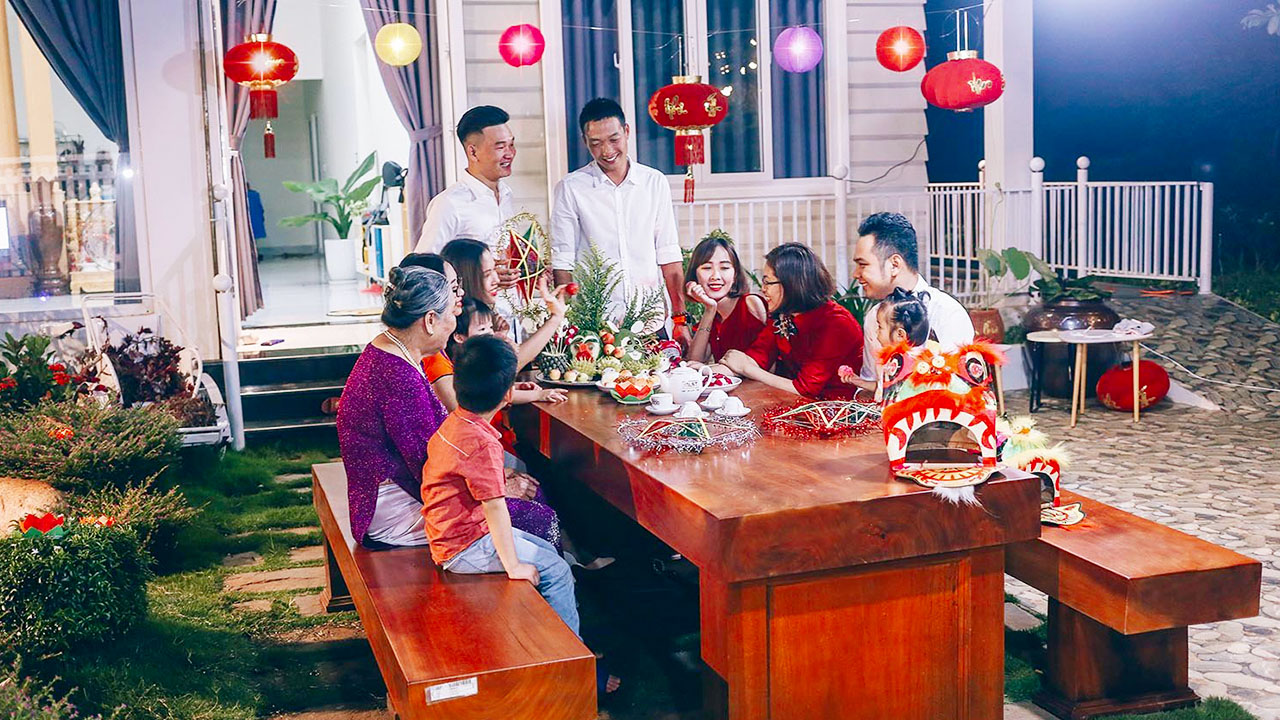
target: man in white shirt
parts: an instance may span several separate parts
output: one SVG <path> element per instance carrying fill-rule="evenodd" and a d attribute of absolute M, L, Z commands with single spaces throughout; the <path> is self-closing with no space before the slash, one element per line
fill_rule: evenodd
<path fill-rule="evenodd" d="M 928 293 L 926 304 L 931 332 L 946 352 L 974 341 L 974 328 L 966 311 L 953 297 L 929 285 L 918 272 L 918 248 L 916 232 L 907 218 L 900 213 L 880 212 L 869 216 L 859 225 L 854 257 L 854 278 L 860 283 L 865 297 L 882 300 L 897 288 L 917 293 Z M 861 377 L 870 380 L 876 379 L 876 357 L 880 348 L 877 338 L 877 305 L 868 312 L 863 321 L 864 339 L 864 356 Z"/>
<path fill-rule="evenodd" d="M 628 159 L 629 126 L 619 105 L 613 100 L 598 98 L 587 103 L 579 116 L 579 129 L 594 161 L 564 177 L 555 188 L 551 220 L 552 264 L 557 285 L 569 282 L 576 258 L 594 243 L 603 255 L 614 262 L 622 278 L 614 300 L 620 304 L 632 290 L 665 286 L 673 321 L 673 338 L 687 347 L 690 338 L 684 301 L 682 261 L 669 182 L 660 171 Z"/>
<path fill-rule="evenodd" d="M 460 179 L 431 200 L 415 251 L 439 253 L 445 244 L 456 238 L 470 238 L 489 244 L 497 258 L 505 250 L 496 234 L 499 226 L 514 215 L 512 192 L 504 179 L 512 174 L 512 164 L 516 154 L 515 139 L 507 124 L 510 116 L 502 109 L 492 106 L 477 106 L 467 111 L 457 122 L 456 132 L 467 159 L 467 166 Z M 499 262 L 500 273 L 512 274 L 511 270 Z M 510 285 L 513 278 L 504 277 L 504 287 Z"/>

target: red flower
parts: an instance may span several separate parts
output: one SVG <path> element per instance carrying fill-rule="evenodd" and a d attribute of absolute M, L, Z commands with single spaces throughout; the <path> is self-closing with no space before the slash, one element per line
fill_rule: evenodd
<path fill-rule="evenodd" d="M 48 369 L 55 373 L 65 373 L 66 369 L 67 369 L 65 365 L 60 363 L 49 364 Z"/>
<path fill-rule="evenodd" d="M 58 424 L 48 430 L 48 435 L 51 439 L 60 440 L 67 440 L 73 438 L 75 434 L 74 430 L 70 427 L 66 425 Z"/>
<path fill-rule="evenodd" d="M 65 385 L 70 382 L 71 378 L 66 372 L 55 372 L 52 377 L 56 385 Z"/>
<path fill-rule="evenodd" d="M 112 527 L 116 523 L 116 519 L 109 516 L 102 515 L 95 517 L 81 517 L 79 522 L 83 525 L 94 525 L 102 527 Z"/>
<path fill-rule="evenodd" d="M 0 389 L 11 389 L 17 387 L 17 382 L 15 378 L 11 376 L 0 379 Z"/>

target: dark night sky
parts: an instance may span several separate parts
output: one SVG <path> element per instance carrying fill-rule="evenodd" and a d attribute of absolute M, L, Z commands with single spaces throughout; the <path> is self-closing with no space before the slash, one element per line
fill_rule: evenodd
<path fill-rule="evenodd" d="M 1263 7 L 1269 0 L 1035 0 L 1035 151 L 1047 161 L 1047 180 L 1074 179 L 1075 158 L 1083 153 L 1092 159 L 1091 178 L 1098 180 L 1213 180 L 1218 208 L 1234 204 L 1247 212 L 1280 211 L 1280 37 L 1268 35 L 1262 27 L 1245 31 L 1239 21 L 1251 9 Z M 936 182 L 974 180 L 982 149 L 982 113 L 960 114 L 929 108 L 929 178 Z M 929 14 L 928 19 L 929 65 L 942 61 L 955 44 L 954 23 L 946 14 Z M 975 4 L 977 0 L 928 0 L 929 12 Z M 978 19 L 970 30 L 971 45 L 978 41 Z M 995 0 L 999 2 L 1028 2 L 1032 0 Z"/>

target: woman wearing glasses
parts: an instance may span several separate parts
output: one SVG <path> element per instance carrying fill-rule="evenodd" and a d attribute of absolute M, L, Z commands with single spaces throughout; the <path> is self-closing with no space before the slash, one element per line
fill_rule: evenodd
<path fill-rule="evenodd" d="M 857 389 L 840 381 L 838 369 L 845 364 L 858 373 L 862 365 L 863 333 L 861 327 L 848 311 L 833 301 L 834 284 L 828 271 L 809 248 L 799 243 L 788 243 L 775 248 L 766 255 L 766 265 L 761 282 L 770 321 L 748 349 L 727 351 L 720 362 L 735 374 L 805 397 L 824 399 L 851 398 Z"/>

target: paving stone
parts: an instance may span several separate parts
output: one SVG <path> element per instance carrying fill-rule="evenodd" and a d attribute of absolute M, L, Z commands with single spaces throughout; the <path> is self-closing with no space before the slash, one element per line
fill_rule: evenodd
<path fill-rule="evenodd" d="M 304 527 L 290 528 L 280 530 L 280 532 L 297 535 L 305 535 L 314 532 L 319 532 L 319 528 L 314 526 L 308 526 Z"/>
<path fill-rule="evenodd" d="M 271 610 L 273 606 L 273 601 L 269 599 L 255 599 L 235 603 L 231 606 L 235 610 L 245 612 L 267 612 Z"/>
<path fill-rule="evenodd" d="M 1042 709 L 1028 702 L 1021 703 L 1006 703 L 1004 707 L 1004 720 L 1055 720 L 1054 716 Z"/>
<path fill-rule="evenodd" d="M 309 617 L 322 614 L 324 610 L 319 593 L 318 594 L 293 597 L 290 603 L 303 617 Z"/>
<path fill-rule="evenodd" d="M 1229 686 L 1262 691 L 1275 691 L 1276 686 L 1273 681 L 1239 673 L 1206 673 L 1206 679 L 1223 683 Z"/>
<path fill-rule="evenodd" d="M 289 560 L 294 563 L 320 561 L 324 559 L 324 552 L 322 546 L 308 546 L 291 549 L 289 555 Z"/>
<path fill-rule="evenodd" d="M 1031 630 L 1040 626 L 1043 622 L 1041 619 L 1031 614 L 1015 603 L 1006 602 L 1004 605 L 1004 621 L 1005 627 L 1011 630 Z"/>
<path fill-rule="evenodd" d="M 270 592 L 296 590 L 324 587 L 324 568 L 320 566 L 292 568 L 273 571 L 257 571 L 233 574 L 225 577 L 223 587 L 223 592 Z"/>
<path fill-rule="evenodd" d="M 250 551 L 233 554 L 225 556 L 222 562 L 223 566 L 228 567 L 240 567 L 255 566 L 262 563 L 262 558 L 258 553 Z"/>
<path fill-rule="evenodd" d="M 313 476 L 309 473 L 292 473 L 278 475 L 273 478 L 274 482 L 282 484 L 292 484 L 304 479 L 311 480 Z"/>

